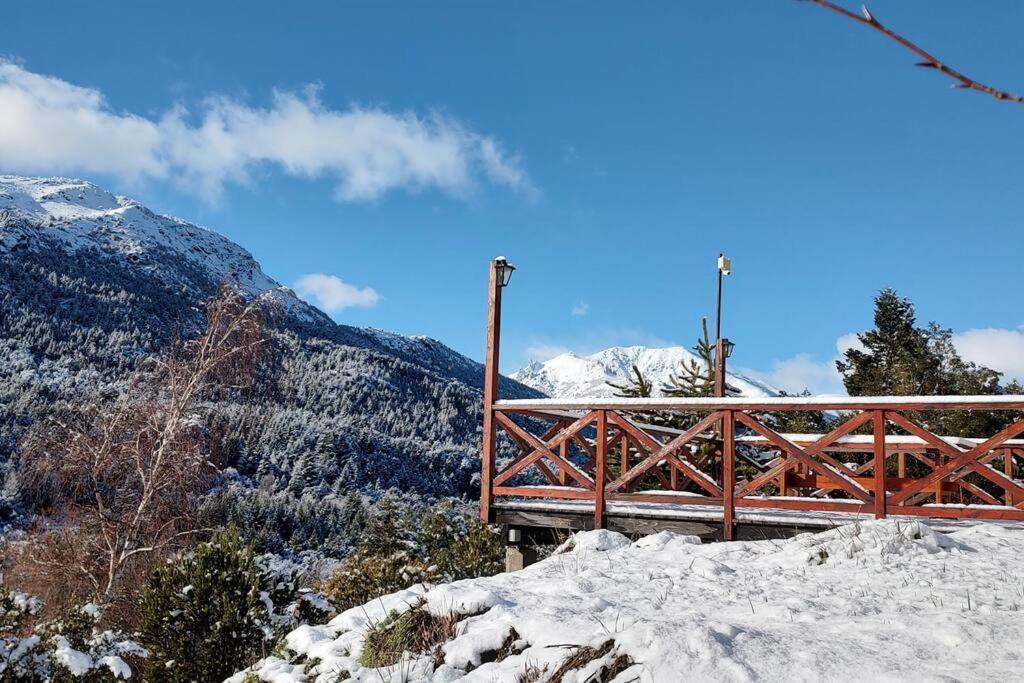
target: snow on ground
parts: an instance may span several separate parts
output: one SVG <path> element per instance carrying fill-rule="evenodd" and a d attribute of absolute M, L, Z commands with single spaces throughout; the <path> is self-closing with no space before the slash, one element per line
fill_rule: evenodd
<path fill-rule="evenodd" d="M 418 586 L 345 612 L 325 626 L 299 628 L 286 638 L 292 662 L 272 657 L 252 668 L 264 681 L 334 681 L 349 672 L 353 681 L 515 681 L 530 666 L 552 673 L 577 645 L 597 645 L 613 638 L 616 652 L 628 654 L 636 664 L 614 680 L 659 681 L 971 681 L 1020 679 L 1024 657 L 1024 529 L 982 524 L 943 535 L 918 522 L 873 520 L 787 540 L 701 544 L 697 538 L 664 532 L 631 543 L 626 537 L 607 531 L 582 532 L 571 539 L 571 548 L 519 572 L 428 588 Z M 357 663 L 366 627 L 383 619 L 390 610 L 404 610 L 423 598 L 431 612 L 480 613 L 462 620 L 458 637 L 442 646 L 443 662 L 436 666 L 429 656 L 410 656 L 392 669 L 361 669 Z M 505 640 L 513 627 L 526 650 L 498 662 L 480 663 Z M 567 683 L 584 681 L 597 664 L 564 677 Z"/>

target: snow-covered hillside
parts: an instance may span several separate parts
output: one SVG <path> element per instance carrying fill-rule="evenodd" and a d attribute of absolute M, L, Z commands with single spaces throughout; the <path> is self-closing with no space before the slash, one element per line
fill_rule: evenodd
<path fill-rule="evenodd" d="M 165 283 L 193 293 L 197 286 L 189 271 L 215 282 L 233 282 L 252 296 L 270 291 L 291 314 L 310 321 L 324 318 L 322 314 L 299 300 L 291 291 L 266 275 L 249 252 L 222 235 L 177 218 L 156 214 L 134 200 L 114 195 L 91 183 L 77 179 L 0 176 L 0 251 L 16 252 L 21 249 L 38 249 L 42 242 L 57 243 L 69 253 L 85 255 L 90 249 L 106 255 L 120 255 L 140 269 L 148 270 Z"/>
<path fill-rule="evenodd" d="M 21 494 L 18 449 L 26 429 L 66 401 L 75 403 L 92 394 L 108 395 L 119 387 L 142 358 L 162 352 L 177 336 L 194 334 L 203 325 L 201 307 L 223 281 L 233 281 L 252 295 L 269 291 L 283 303 L 284 314 L 274 321 L 283 362 L 276 380 L 280 390 L 260 397 L 258 421 L 244 417 L 249 409 L 226 402 L 216 406 L 232 433 L 225 441 L 239 447 L 227 457 L 241 480 L 239 498 L 264 494 L 243 486 L 273 480 L 280 504 L 297 513 L 306 490 L 320 502 L 328 490 L 341 494 L 394 488 L 436 496 L 472 496 L 478 464 L 483 366 L 434 340 L 338 324 L 267 275 L 248 251 L 221 235 L 183 220 L 157 214 L 135 202 L 81 180 L 0 176 L 0 529 L 11 520 L 20 524 L 31 510 Z M 322 536 L 311 544 L 344 552 L 350 538 L 339 522 L 329 544 Z M 502 381 L 504 397 L 537 397 L 537 392 L 513 381 Z M 315 526 L 324 530 L 323 524 L 342 503 L 338 500 L 319 504 Z M 268 517 L 266 532 L 273 536 L 292 528 Z"/>
<path fill-rule="evenodd" d="M 787 540 L 701 544 L 697 538 L 664 532 L 631 543 L 625 536 L 605 531 L 579 532 L 561 552 L 523 571 L 429 588 L 418 586 L 349 610 L 321 627 L 303 626 L 287 636 L 280 656 L 264 660 L 251 670 L 262 680 L 278 683 L 352 681 L 550 681 L 560 669 L 563 683 L 604 680 L 670 683 L 677 681 L 974 681 L 1019 679 L 1024 655 L 1024 598 L 1024 529 L 983 524 L 943 534 L 921 523 L 889 519 L 852 524 Z M 437 615 L 464 615 L 452 638 L 424 654 L 409 654 L 391 668 L 368 669 L 359 665 L 367 630 L 391 613 L 423 608 Z M 602 667 L 620 672 L 616 676 L 597 675 Z M 574 670 L 565 672 L 566 660 L 575 654 Z M 233 681 L 251 681 L 242 672 Z"/>
<path fill-rule="evenodd" d="M 610 348 L 588 356 L 579 356 L 573 353 L 566 353 L 544 362 L 534 362 L 512 374 L 512 378 L 555 398 L 606 398 L 614 396 L 614 389 L 607 385 L 609 381 L 622 383 L 632 376 L 632 368 L 635 364 L 645 377 L 656 385 L 655 395 L 660 395 L 660 387 L 669 381 L 670 376 L 680 373 L 683 363 L 691 361 L 702 362 L 695 354 L 683 347 L 652 348 L 640 346 Z M 745 398 L 778 395 L 778 390 L 756 379 L 727 372 L 727 384 Z"/>

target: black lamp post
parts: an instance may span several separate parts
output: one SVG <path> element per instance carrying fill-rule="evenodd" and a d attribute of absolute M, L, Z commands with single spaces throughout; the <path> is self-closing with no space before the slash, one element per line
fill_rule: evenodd
<path fill-rule="evenodd" d="M 718 257 L 717 266 L 718 275 L 716 327 L 715 360 L 714 395 L 720 397 L 726 397 L 726 359 L 732 355 L 735 344 L 721 336 L 721 324 L 723 277 L 731 274 L 732 269 L 731 260 L 720 253 Z"/>

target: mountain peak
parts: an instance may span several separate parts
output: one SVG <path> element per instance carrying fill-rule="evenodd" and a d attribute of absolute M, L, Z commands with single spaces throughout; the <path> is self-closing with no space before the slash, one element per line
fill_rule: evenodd
<path fill-rule="evenodd" d="M 304 321 L 327 320 L 325 316 L 297 298 L 294 293 L 263 272 L 251 253 L 222 235 L 179 218 L 157 214 L 135 200 L 113 194 L 88 181 L 56 177 L 49 178 L 2 175 L 0 179 L 0 252 L 57 248 L 71 255 L 87 254 L 128 261 L 174 291 L 186 291 L 196 296 L 206 295 L 212 286 L 231 281 L 251 296 L 271 292 L 289 313 Z"/>
<path fill-rule="evenodd" d="M 543 362 L 534 361 L 509 376 L 515 380 L 555 398 L 611 398 L 616 392 L 607 382 L 624 383 L 630 379 L 634 365 L 655 385 L 655 395 L 661 395 L 661 387 L 669 382 L 670 376 L 680 372 L 684 363 L 703 362 L 696 354 L 681 346 L 654 348 L 642 346 L 610 347 L 582 357 L 569 351 Z M 777 389 L 752 378 L 727 372 L 727 383 L 746 397 L 757 397 L 778 395 Z"/>

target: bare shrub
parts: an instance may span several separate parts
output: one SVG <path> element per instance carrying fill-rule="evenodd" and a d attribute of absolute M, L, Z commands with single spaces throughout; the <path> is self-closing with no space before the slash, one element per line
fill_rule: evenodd
<path fill-rule="evenodd" d="M 240 291 L 226 285 L 205 307 L 206 328 L 197 338 L 178 342 L 163 356 L 141 363 L 120 393 L 113 397 L 95 396 L 83 405 L 65 407 L 57 416 L 36 427 L 26 439 L 24 460 L 27 484 L 33 495 L 47 505 L 47 513 L 19 563 L 19 572 L 48 598 L 78 599 L 84 593 L 109 603 L 137 587 L 150 568 L 171 553 L 189 544 L 192 536 L 205 530 L 197 528 L 194 505 L 199 494 L 205 492 L 221 464 L 210 459 L 204 417 L 212 404 L 230 392 L 247 392 L 269 362 L 271 345 L 266 332 L 268 305 L 265 299 L 248 301 Z"/>

